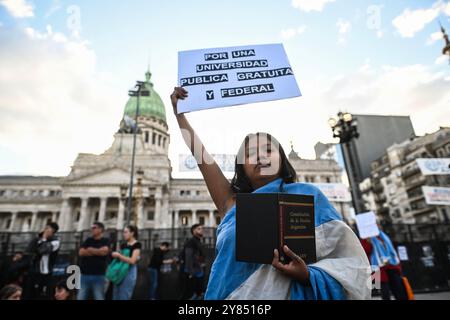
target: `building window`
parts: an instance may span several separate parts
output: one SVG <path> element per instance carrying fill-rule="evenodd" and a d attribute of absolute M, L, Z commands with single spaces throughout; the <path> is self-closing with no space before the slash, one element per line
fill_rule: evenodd
<path fill-rule="evenodd" d="M 183 196 L 184 194 L 184 190 L 180 190 L 180 196 Z"/>
<path fill-rule="evenodd" d="M 182 216 L 181 221 L 182 226 L 187 226 L 188 224 L 188 217 L 186 216 Z"/>
<path fill-rule="evenodd" d="M 149 141 L 149 132 L 147 131 L 145 131 L 145 143 L 148 143 Z"/>
<path fill-rule="evenodd" d="M 330 177 L 326 177 L 326 181 L 327 183 L 331 183 L 331 181 Z"/>
<path fill-rule="evenodd" d="M 77 223 L 80 219 L 80 211 L 77 211 L 76 214 L 76 221 Z"/>
<path fill-rule="evenodd" d="M 204 225 L 205 225 L 205 217 L 204 216 L 200 216 L 199 219 L 199 224 Z"/>
<path fill-rule="evenodd" d="M 147 220 L 151 221 L 154 220 L 154 212 L 153 210 L 149 210 L 148 212 L 147 210 Z"/>
<path fill-rule="evenodd" d="M 155 145 L 156 141 L 156 133 L 153 133 L 152 136 L 152 144 Z"/>
<path fill-rule="evenodd" d="M 161 146 L 161 142 L 162 136 L 160 135 L 158 135 L 158 146 Z"/>
<path fill-rule="evenodd" d="M 186 193 L 187 196 L 190 196 L 191 194 L 190 190 L 187 190 Z"/>
<path fill-rule="evenodd" d="M 11 227 L 12 219 L 8 219 L 6 222 L 5 227 L 5 229 L 9 229 Z"/>
<path fill-rule="evenodd" d="M 197 197 L 198 196 L 200 195 L 200 191 L 198 189 L 196 192 Z"/>
<path fill-rule="evenodd" d="M 221 222 L 221 220 L 220 216 L 216 216 L 215 218 L 217 227 Z"/>
<path fill-rule="evenodd" d="M 95 214 L 95 221 L 99 221 L 99 213 L 98 210 Z"/>
<path fill-rule="evenodd" d="M 166 138 L 164 138 L 163 141 L 163 148 L 167 147 L 166 146 Z"/>

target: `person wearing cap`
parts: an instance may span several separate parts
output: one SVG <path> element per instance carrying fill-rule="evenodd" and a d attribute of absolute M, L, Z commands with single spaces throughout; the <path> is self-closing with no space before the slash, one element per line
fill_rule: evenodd
<path fill-rule="evenodd" d="M 53 269 L 60 247 L 60 239 L 55 235 L 59 229 L 58 223 L 53 222 L 48 222 L 43 231 L 39 233 L 37 237 L 30 241 L 26 251 L 27 258 L 30 263 L 30 267 L 25 282 L 25 289 L 24 294 L 26 300 L 43 300 L 50 299 L 50 293 L 49 289 L 51 282 Z"/>
<path fill-rule="evenodd" d="M 87 238 L 81 246 L 79 250 L 81 275 L 81 287 L 78 293 L 77 300 L 88 300 L 91 294 L 94 300 L 105 300 L 105 276 L 108 260 L 108 256 L 110 252 L 110 240 L 104 236 L 104 225 L 100 222 L 95 222 L 91 228 L 91 237 Z"/>

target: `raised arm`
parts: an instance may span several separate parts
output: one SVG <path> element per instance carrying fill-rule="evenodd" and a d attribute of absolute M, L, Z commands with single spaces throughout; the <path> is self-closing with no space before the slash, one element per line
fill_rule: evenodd
<path fill-rule="evenodd" d="M 231 208 L 234 203 L 232 189 L 231 191 L 230 183 L 221 170 L 211 155 L 206 150 L 203 144 L 188 121 L 184 114 L 177 114 L 177 104 L 179 99 L 183 100 L 188 97 L 188 92 L 183 88 L 177 86 L 171 96 L 171 99 L 174 112 L 185 142 L 195 159 L 203 176 L 210 194 L 214 203 L 218 210 L 220 216 L 223 217 L 227 211 Z"/>

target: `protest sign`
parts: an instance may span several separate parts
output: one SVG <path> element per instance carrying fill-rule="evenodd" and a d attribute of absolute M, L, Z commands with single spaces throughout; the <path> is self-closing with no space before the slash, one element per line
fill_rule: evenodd
<path fill-rule="evenodd" d="M 179 85 L 188 91 L 189 97 L 178 102 L 178 113 L 182 113 L 206 109 L 290 98 L 301 96 L 294 74 L 282 44 L 267 44 L 263 45 L 217 48 L 186 51 L 179 52 L 178 59 L 178 77 Z"/>
<path fill-rule="evenodd" d="M 450 205 L 450 188 L 446 187 L 423 186 L 422 186 L 422 190 L 425 197 L 425 200 L 427 204 L 432 205 Z"/>
<path fill-rule="evenodd" d="M 378 236 L 380 232 L 376 222 L 376 217 L 374 213 L 375 212 L 365 212 L 367 213 L 357 214 L 355 218 L 360 238 L 363 239 Z"/>
<path fill-rule="evenodd" d="M 416 159 L 416 161 L 423 175 L 449 175 L 450 173 L 450 158 L 419 158 L 421 159 Z"/>

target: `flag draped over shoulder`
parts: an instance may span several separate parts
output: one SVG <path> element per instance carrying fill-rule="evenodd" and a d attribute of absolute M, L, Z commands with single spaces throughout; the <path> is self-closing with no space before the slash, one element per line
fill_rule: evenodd
<path fill-rule="evenodd" d="M 315 225 L 317 262 L 308 266 L 311 286 L 305 286 L 281 273 L 270 265 L 263 265 L 236 261 L 235 251 L 236 241 L 236 210 L 235 206 L 228 211 L 217 230 L 216 258 L 212 266 L 205 298 L 211 300 L 234 299 L 251 300 L 264 299 L 283 300 L 287 299 L 304 300 L 370 299 L 371 295 L 370 267 L 368 259 L 357 237 L 351 229 L 343 222 L 341 217 L 321 191 L 312 185 L 302 183 L 284 184 L 283 192 L 295 194 L 313 195 L 315 199 Z M 258 193 L 278 193 L 282 179 L 277 179 L 253 192 Z"/>
<path fill-rule="evenodd" d="M 380 267 L 384 266 L 388 263 L 391 265 L 399 265 L 400 261 L 390 239 L 384 232 L 380 230 L 380 235 L 381 241 L 376 237 L 371 238 L 372 247 L 372 251 L 370 259 L 371 265 L 374 267 L 375 271 Z"/>

